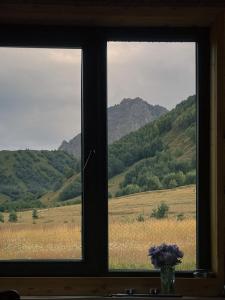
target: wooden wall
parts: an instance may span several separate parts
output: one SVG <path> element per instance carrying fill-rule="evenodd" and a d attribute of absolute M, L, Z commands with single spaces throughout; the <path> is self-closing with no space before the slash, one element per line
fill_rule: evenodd
<path fill-rule="evenodd" d="M 207 26 L 212 24 L 217 16 L 224 8 L 224 1 L 214 0 L 166 0 L 162 1 L 158 0 L 95 0 L 51 0 L 26 0 L 0 0 L 0 24 L 8 23 L 41 24 L 70 24 L 82 26 Z"/>
<path fill-rule="evenodd" d="M 202 279 L 177 279 L 177 292 L 186 295 L 220 295 L 223 290 L 224 280 L 225 228 L 224 219 L 225 215 L 224 208 L 225 168 L 225 52 L 225 32 L 224 1 L 197 1 L 199 5 L 193 6 L 196 1 L 131 1 L 82 1 L 57 1 L 0 1 L 0 26 L 7 24 L 67 24 L 91 26 L 206 26 L 211 28 L 211 126 L 212 141 L 211 145 L 212 157 L 212 195 L 211 210 L 213 239 L 212 246 L 214 278 Z M 141 292 L 147 292 L 150 287 L 159 287 L 159 279 L 155 278 L 0 278 L 0 289 L 15 288 L 23 295 L 106 295 L 113 292 L 121 292 L 126 288 L 132 287 Z"/>

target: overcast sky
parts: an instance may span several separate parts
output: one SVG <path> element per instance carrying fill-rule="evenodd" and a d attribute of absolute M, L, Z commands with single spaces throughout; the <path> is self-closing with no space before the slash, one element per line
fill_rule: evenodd
<path fill-rule="evenodd" d="M 13 150 L 18 149 L 57 149 L 63 140 L 69 140 L 80 132 L 81 106 L 81 51 L 77 49 L 68 50 L 52 49 L 0 48 L 0 150 L 7 149 Z M 140 97 L 152 104 L 159 104 L 170 109 L 182 100 L 195 93 L 195 44 L 191 43 L 109 43 L 108 48 L 108 107 L 119 103 L 124 98 L 131 98 Z"/>

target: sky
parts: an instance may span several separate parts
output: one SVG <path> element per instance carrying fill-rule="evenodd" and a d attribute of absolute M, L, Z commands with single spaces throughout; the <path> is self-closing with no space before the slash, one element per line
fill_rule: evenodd
<path fill-rule="evenodd" d="M 81 116 L 81 49 L 50 49 L 0 48 L 0 150 L 35 149 L 57 149 L 63 140 L 69 140 L 80 132 Z M 195 93 L 195 43 L 155 43 L 109 42 L 108 47 L 108 107 L 120 103 L 123 98 L 133 98 L 140 97 L 152 104 L 158 104 L 170 109 L 182 100 Z"/>

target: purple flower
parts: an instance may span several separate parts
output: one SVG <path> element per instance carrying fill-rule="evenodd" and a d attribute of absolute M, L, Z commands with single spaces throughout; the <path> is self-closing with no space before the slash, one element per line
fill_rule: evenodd
<path fill-rule="evenodd" d="M 166 265 L 169 266 L 174 266 L 181 263 L 181 259 L 183 258 L 183 253 L 179 248 L 177 245 L 168 245 L 164 243 L 159 246 L 154 246 L 149 249 L 148 257 L 149 255 L 151 258 L 151 262 L 154 266 L 156 268 L 161 268 L 161 267 Z"/>

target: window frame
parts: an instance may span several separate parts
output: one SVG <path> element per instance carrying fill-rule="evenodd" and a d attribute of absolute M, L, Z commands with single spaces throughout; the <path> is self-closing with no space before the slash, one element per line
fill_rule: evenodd
<path fill-rule="evenodd" d="M 206 28 L 125 28 L 113 29 L 108 31 L 107 41 L 130 42 L 196 42 L 196 84 L 197 136 L 196 158 L 197 163 L 196 204 L 196 215 L 197 219 L 196 230 L 196 270 L 204 270 L 207 272 L 211 271 L 211 232 L 210 209 L 210 133 L 210 55 L 209 30 Z M 109 272 L 115 276 L 130 276 L 134 277 L 139 276 L 159 276 L 159 272 L 155 271 L 109 270 Z M 178 271 L 175 276 L 193 278 L 193 271 Z M 206 232 L 209 234 L 201 234 Z"/>
<path fill-rule="evenodd" d="M 82 221 L 82 240 L 83 260 L 37 260 L 33 261 L 21 260 L 0 261 L 0 276 L 15 277 L 23 277 L 27 276 L 38 277 L 46 276 L 51 277 L 76 276 L 133 277 L 156 277 L 160 274 L 155 271 L 118 271 L 108 270 L 108 194 L 107 165 L 107 47 L 107 41 L 172 42 L 196 42 L 197 48 L 196 78 L 198 133 L 198 141 L 197 153 L 198 171 L 197 197 L 199 198 L 197 208 L 198 215 L 197 222 L 197 268 L 210 270 L 211 266 L 210 257 L 210 222 L 208 218 L 210 210 L 210 109 L 209 46 L 209 30 L 205 28 L 94 28 L 79 28 L 71 26 L 20 26 L 9 25 L 0 28 L 0 47 L 12 47 L 83 48 L 82 67 L 82 144 L 83 149 L 82 166 L 89 156 L 93 154 L 82 174 L 83 182 Z M 177 272 L 177 277 L 193 277 L 193 272 Z M 200 235 L 204 231 L 208 232 L 208 235 Z"/>

